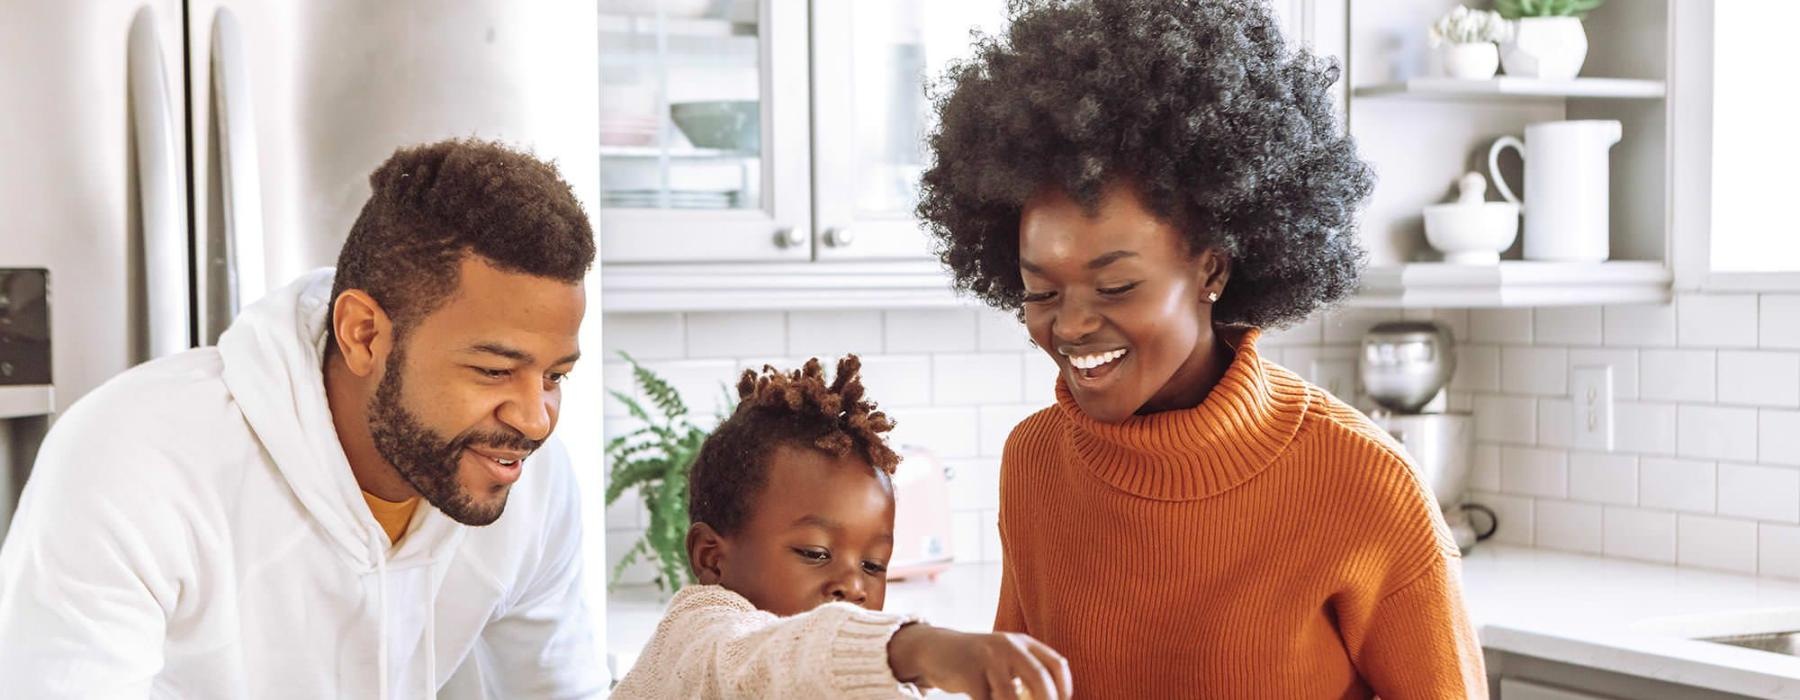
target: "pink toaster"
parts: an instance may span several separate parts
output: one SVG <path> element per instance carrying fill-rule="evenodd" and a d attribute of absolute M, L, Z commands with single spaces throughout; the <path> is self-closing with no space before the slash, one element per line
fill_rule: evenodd
<path fill-rule="evenodd" d="M 947 470 L 928 450 L 911 446 L 902 446 L 899 450 L 902 459 L 894 475 L 896 505 L 895 544 L 888 570 L 889 581 L 925 576 L 933 580 L 953 563 L 951 535 L 952 523 Z"/>

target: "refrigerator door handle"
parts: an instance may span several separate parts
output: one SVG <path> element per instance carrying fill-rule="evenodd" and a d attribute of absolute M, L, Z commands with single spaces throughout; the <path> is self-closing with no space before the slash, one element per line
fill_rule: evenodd
<path fill-rule="evenodd" d="M 144 299 L 142 326 L 132 335 L 144 338 L 144 345 L 134 344 L 134 362 L 181 352 L 192 346 L 189 326 L 188 229 L 185 188 L 185 160 L 178 145 L 161 45 L 152 8 L 140 7 L 133 20 L 128 44 L 129 99 L 135 150 L 140 220 L 142 269 L 138 271 Z"/>
<path fill-rule="evenodd" d="M 259 157 L 247 63 L 240 26 L 230 7 L 220 7 L 214 18 L 211 41 L 213 112 L 216 123 L 223 232 L 219 239 L 218 260 L 202 266 L 203 274 L 225 278 L 208 280 L 201 288 L 212 298 L 199 300 L 205 317 L 202 342 L 212 344 L 245 304 L 255 301 L 266 291 L 263 225 Z"/>

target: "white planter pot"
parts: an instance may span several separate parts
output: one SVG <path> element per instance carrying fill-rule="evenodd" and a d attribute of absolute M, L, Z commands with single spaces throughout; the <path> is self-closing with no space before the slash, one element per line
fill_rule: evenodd
<path fill-rule="evenodd" d="M 1484 42 L 1478 43 L 1459 44 L 1453 43 L 1442 46 L 1439 50 L 1444 71 L 1450 78 L 1469 80 L 1485 80 L 1493 78 L 1499 66 L 1499 55 L 1497 47 L 1493 43 Z"/>
<path fill-rule="evenodd" d="M 1507 74 L 1512 76 L 1558 80 L 1573 79 L 1578 74 L 1587 52 L 1587 39 L 1580 20 L 1573 17 L 1543 17 L 1518 19 L 1513 39 L 1501 47 L 1501 60 Z"/>

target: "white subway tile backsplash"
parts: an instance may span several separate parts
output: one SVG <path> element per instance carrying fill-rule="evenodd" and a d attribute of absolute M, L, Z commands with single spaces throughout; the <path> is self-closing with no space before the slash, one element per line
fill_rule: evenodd
<path fill-rule="evenodd" d="M 982 562 L 982 513 L 978 510 L 952 513 L 952 548 L 955 560 L 960 563 Z"/>
<path fill-rule="evenodd" d="M 978 321 L 977 330 L 979 351 L 986 352 L 1036 351 L 1022 322 L 1013 313 L 991 309 L 981 309 L 976 312 Z"/>
<path fill-rule="evenodd" d="M 976 459 L 972 460 L 944 460 L 943 465 L 954 476 L 947 485 L 950 499 L 950 507 L 954 512 L 989 510 L 997 508 L 998 492 L 998 459 Z"/>
<path fill-rule="evenodd" d="M 1502 386 L 1506 392 L 1554 396 L 1566 395 L 1568 391 L 1568 369 L 1567 351 L 1561 348 L 1529 347 L 1509 347 L 1502 348 Z"/>
<path fill-rule="evenodd" d="M 997 458 L 1002 455 L 1005 443 L 1014 428 L 1026 418 L 1045 407 L 1040 406 L 1019 404 L 1021 405 L 986 405 L 981 407 L 979 416 L 980 428 L 980 454 Z"/>
<path fill-rule="evenodd" d="M 1683 514 L 1678 517 L 1678 539 L 1677 562 L 1681 565 L 1754 574 L 1757 568 L 1758 529 L 1755 522 Z"/>
<path fill-rule="evenodd" d="M 722 413 L 728 404 L 727 397 L 735 397 L 735 392 L 726 393 L 736 384 L 739 374 L 739 363 L 731 360 L 676 360 L 670 361 L 644 362 L 644 366 L 667 382 L 674 388 L 688 408 L 692 417 L 710 417 L 718 413 Z"/>
<path fill-rule="evenodd" d="M 1562 498 L 1567 494 L 1567 452 L 1561 450 L 1518 447 L 1503 447 L 1501 451 L 1501 479 L 1502 491 L 1507 494 Z"/>
<path fill-rule="evenodd" d="M 1035 350 L 1026 354 L 1022 357 L 1024 380 L 1024 402 L 1040 406 L 1049 405 L 1055 402 L 1055 385 L 1061 371 L 1057 364 L 1043 353 Z"/>
<path fill-rule="evenodd" d="M 981 513 L 982 560 L 989 562 L 1000 562 L 1003 558 L 1003 547 L 998 528 L 997 510 L 986 510 Z"/>
<path fill-rule="evenodd" d="M 1800 527 L 1764 523 L 1759 525 L 1758 566 L 1758 574 L 1766 576 L 1773 576 L 1791 579 L 1800 579 Z"/>
<path fill-rule="evenodd" d="M 1672 455 L 1676 452 L 1677 432 L 1677 408 L 1676 404 L 1618 401 L 1614 403 L 1615 419 L 1615 446 L 1618 451 L 1654 455 Z"/>
<path fill-rule="evenodd" d="M 1793 408 L 1800 405 L 1800 353 L 1790 352 L 1746 351 L 1725 350 L 1718 353 L 1718 399 L 1720 403 Z"/>
<path fill-rule="evenodd" d="M 1661 305 L 1634 305 L 1608 306 L 1603 309 L 1603 334 L 1605 344 L 1611 346 L 1662 347 L 1675 345 L 1677 337 L 1676 310 L 1673 304 Z"/>
<path fill-rule="evenodd" d="M 1380 322 L 1401 319 L 1403 314 L 1394 310 L 1341 307 L 1326 311 L 1322 319 L 1324 342 L 1330 344 L 1359 344 L 1369 329 Z"/>
<path fill-rule="evenodd" d="M 602 383 L 606 390 L 603 406 L 603 417 L 609 419 L 628 415 L 628 410 L 625 404 L 615 397 L 612 392 L 616 391 L 627 396 L 635 398 L 639 395 L 636 390 L 630 365 L 622 361 L 617 362 L 606 362 L 602 364 Z"/>
<path fill-rule="evenodd" d="M 1472 492 L 1469 501 L 1486 506 L 1495 512 L 1498 527 L 1491 541 L 1505 544 L 1532 546 L 1535 528 L 1533 514 L 1536 501 L 1532 498 L 1481 492 Z"/>
<path fill-rule="evenodd" d="M 604 515 L 606 530 L 641 530 L 647 525 L 644 521 L 644 511 L 639 490 L 635 486 L 622 492 L 617 500 L 607 507 Z"/>
<path fill-rule="evenodd" d="M 1613 376 L 1613 394 L 1615 399 L 1635 399 L 1640 397 L 1638 392 L 1640 372 L 1639 351 L 1634 349 L 1606 349 L 1572 348 L 1569 352 L 1569 364 L 1571 369 L 1582 366 L 1611 366 Z"/>
<path fill-rule="evenodd" d="M 852 353 L 863 355 L 879 353 L 883 346 L 883 316 L 879 310 L 824 310 L 820 311 L 796 311 L 788 313 L 787 346 L 793 354 L 832 358 Z"/>
<path fill-rule="evenodd" d="M 782 312 L 697 312 L 686 314 L 686 355 L 692 358 L 714 358 L 783 355 L 786 351 L 786 317 Z"/>
<path fill-rule="evenodd" d="M 1786 294 L 1765 294 L 1760 296 L 1759 311 L 1759 343 L 1761 347 L 1768 348 L 1800 349 L 1800 295 Z"/>
<path fill-rule="evenodd" d="M 1489 345 L 1461 345 L 1456 350 L 1456 365 L 1450 385 L 1453 389 L 1463 391 L 1496 391 L 1500 390 L 1501 366 L 1501 354 L 1499 346 Z"/>
<path fill-rule="evenodd" d="M 1499 492 L 1501 488 L 1501 467 L 1500 446 L 1488 444 L 1477 444 L 1474 448 L 1474 460 L 1468 488 L 1475 491 Z"/>
<path fill-rule="evenodd" d="M 598 574 L 592 573 L 587 574 L 605 576 L 609 582 L 616 565 L 623 560 L 644 534 L 641 530 L 608 530 L 606 534 L 605 552 L 608 563 L 606 571 Z M 640 556 L 621 573 L 619 580 L 620 584 L 648 584 L 658 577 L 657 568 L 647 557 Z"/>
<path fill-rule="evenodd" d="M 1534 329 L 1533 342 L 1542 345 L 1601 345 L 1603 336 L 1602 311 L 1600 307 L 1547 307 L 1534 310 Z"/>
<path fill-rule="evenodd" d="M 1603 552 L 1603 508 L 1598 505 L 1552 500 L 1538 500 L 1535 509 L 1535 544 L 1540 547 L 1568 551 L 1598 554 Z"/>
<path fill-rule="evenodd" d="M 1470 311 L 1471 340 L 1480 343 L 1527 344 L 1532 343 L 1533 323 L 1532 316 L 1533 310 L 1528 308 L 1501 308 L 1499 309 L 1474 309 Z"/>
<path fill-rule="evenodd" d="M 1709 462 L 1646 457 L 1641 460 L 1639 468 L 1639 504 L 1644 507 L 1678 510 L 1699 513 L 1711 513 L 1715 512 L 1717 480 L 1716 464 Z"/>
<path fill-rule="evenodd" d="M 1570 454 L 1569 473 L 1569 497 L 1577 501 L 1618 505 L 1636 505 L 1638 498 L 1638 459 L 1631 455 L 1608 453 L 1575 452 Z"/>
<path fill-rule="evenodd" d="M 683 357 L 685 347 L 682 315 L 673 313 L 655 313 L 639 314 L 603 313 L 602 341 L 604 358 L 608 361 L 619 359 L 618 351 L 623 350 L 639 360 L 673 359 Z"/>
<path fill-rule="evenodd" d="M 1476 395 L 1475 408 L 1476 436 L 1478 440 L 1519 445 L 1530 445 L 1536 443 L 1536 400 L 1532 398 L 1494 395 Z"/>
<path fill-rule="evenodd" d="M 1733 464 L 1719 464 L 1718 469 L 1718 514 L 1724 515 L 1800 524 L 1800 471 L 1788 468 Z"/>
<path fill-rule="evenodd" d="M 1770 464 L 1800 465 L 1800 411 L 1760 409 L 1758 419 L 1758 440 L 1757 461 Z"/>
<path fill-rule="evenodd" d="M 905 412 L 892 409 L 931 405 L 932 370 L 930 357 L 925 355 L 869 355 L 861 357 L 863 383 L 868 397 L 896 418 L 904 417 Z"/>
<path fill-rule="evenodd" d="M 1681 456 L 1722 460 L 1751 461 L 1756 460 L 1758 418 L 1756 409 L 1684 404 L 1679 407 L 1678 452 Z"/>
<path fill-rule="evenodd" d="M 890 434 L 890 443 L 896 446 L 914 446 L 926 448 L 942 459 L 974 458 L 980 456 L 979 411 L 972 407 L 942 407 L 938 408 L 917 408 L 895 413 L 896 426 Z"/>
<path fill-rule="evenodd" d="M 1642 399 L 1664 401 L 1711 402 L 1715 399 L 1716 353 L 1710 350 L 1671 350 L 1651 349 L 1640 352 L 1640 383 L 1638 394 Z"/>
<path fill-rule="evenodd" d="M 1568 399 L 1539 399 L 1538 404 L 1537 442 L 1540 446 L 1564 448 L 1573 446 L 1573 427 L 1574 416 L 1573 402 Z"/>
<path fill-rule="evenodd" d="M 933 355 L 933 401 L 938 405 L 1016 404 L 1023 400 L 1023 357 L 1018 354 Z"/>
<path fill-rule="evenodd" d="M 1758 324 L 1758 298 L 1754 295 L 1740 294 L 1728 295 L 1684 294 L 1677 299 L 1678 337 L 1681 345 L 1721 348 L 1729 347 L 1752 348 L 1757 346 Z"/>
<path fill-rule="evenodd" d="M 1677 548 L 1677 517 L 1674 513 L 1630 508 L 1606 507 L 1604 515 L 1604 553 L 1608 556 L 1667 563 L 1675 563 Z"/>
<path fill-rule="evenodd" d="M 1440 309 L 1431 309 L 1430 318 L 1449 329 L 1454 340 L 1460 344 L 1472 340 L 1471 333 L 1472 329 L 1471 312 L 1467 309 Z"/>
<path fill-rule="evenodd" d="M 977 318 L 975 309 L 958 308 L 954 309 L 911 309 L 886 311 L 884 315 L 884 335 L 887 353 L 947 352 L 974 352 L 977 348 Z"/>

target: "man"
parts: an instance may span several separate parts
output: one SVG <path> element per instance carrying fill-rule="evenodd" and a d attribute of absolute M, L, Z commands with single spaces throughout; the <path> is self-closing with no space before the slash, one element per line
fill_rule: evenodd
<path fill-rule="evenodd" d="M 558 417 L 560 383 L 578 358 L 577 333 L 586 307 L 582 281 L 595 256 L 593 233 L 579 204 L 551 166 L 490 143 L 451 141 L 398 151 L 370 177 L 373 189 L 332 270 L 311 273 L 245 310 L 214 348 L 198 348 L 126 371 L 75 404 L 46 438 L 0 556 L 0 684 L 8 697 L 375 698 L 484 694 L 490 697 L 581 697 L 601 694 L 605 677 L 581 596 L 580 501 L 567 457 L 549 437 Z"/>

